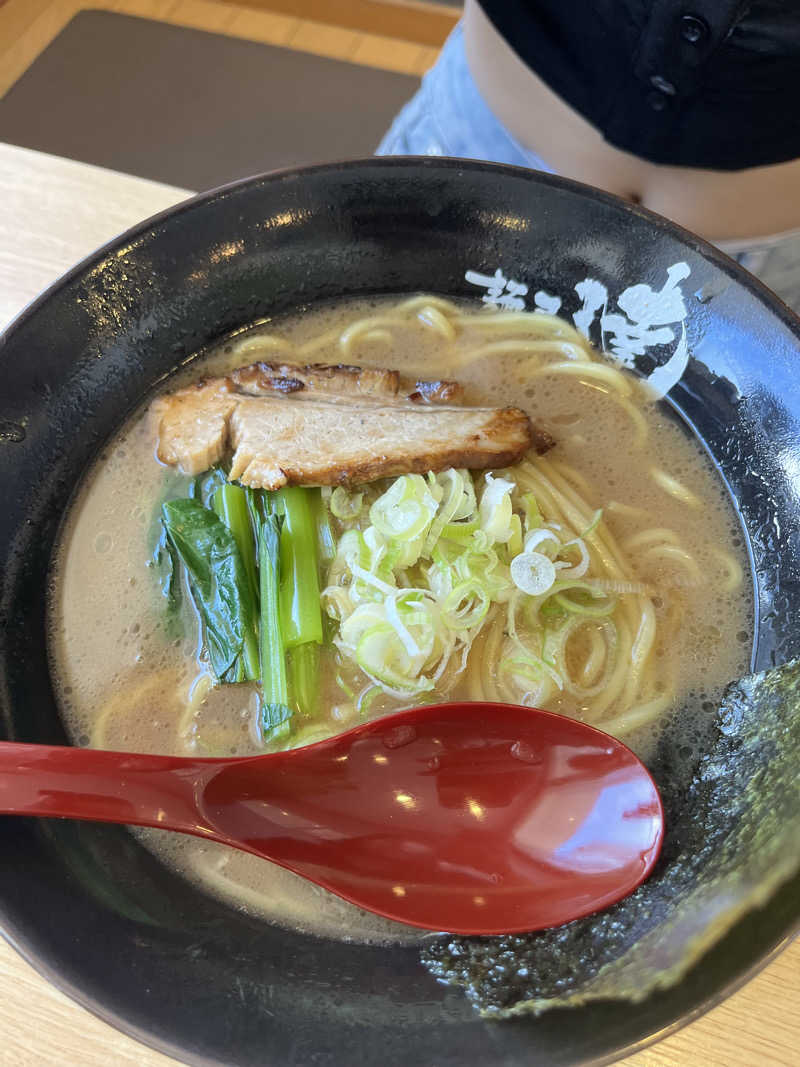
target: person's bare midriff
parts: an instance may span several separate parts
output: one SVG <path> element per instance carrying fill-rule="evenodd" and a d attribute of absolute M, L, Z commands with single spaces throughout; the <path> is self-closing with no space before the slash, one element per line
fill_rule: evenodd
<path fill-rule="evenodd" d="M 492 111 L 520 143 L 558 173 L 595 186 L 628 199 L 668 217 L 711 240 L 762 237 L 800 228 L 800 160 L 736 171 L 719 171 L 654 164 L 609 145 L 598 131 L 551 90 L 519 57 L 493 26 L 475 0 L 466 0 L 464 23 L 466 56 L 473 78 Z"/>

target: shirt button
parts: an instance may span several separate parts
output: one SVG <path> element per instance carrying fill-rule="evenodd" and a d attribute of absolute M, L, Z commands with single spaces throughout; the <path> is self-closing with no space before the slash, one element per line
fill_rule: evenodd
<path fill-rule="evenodd" d="M 690 14 L 686 14 L 681 17 L 680 22 L 680 35 L 687 42 L 691 44 L 702 44 L 708 35 L 708 25 L 703 19 L 698 16 Z"/>
<path fill-rule="evenodd" d="M 657 91 L 651 91 L 647 96 L 647 101 L 650 107 L 655 111 L 662 111 L 666 109 L 668 105 L 668 97 L 662 93 Z"/>

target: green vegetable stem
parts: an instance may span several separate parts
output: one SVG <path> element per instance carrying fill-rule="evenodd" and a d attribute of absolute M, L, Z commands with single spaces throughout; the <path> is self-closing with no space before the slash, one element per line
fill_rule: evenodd
<path fill-rule="evenodd" d="M 289 651 L 289 688 L 293 705 L 302 715 L 315 716 L 319 709 L 319 645 L 323 639 L 319 581 L 319 554 L 333 552 L 333 535 L 326 506 L 318 489 L 292 487 L 283 489 L 272 495 L 273 509 L 284 517 L 280 535 L 280 616 L 284 645 Z"/>
<path fill-rule="evenodd" d="M 225 483 L 217 488 L 211 499 L 213 509 L 233 535 L 245 570 L 253 604 L 257 607 L 259 595 L 255 553 L 255 543 L 246 490 L 232 483 Z M 251 625 L 245 628 L 244 641 L 241 657 L 242 663 L 242 673 L 245 679 L 251 681 L 257 680 L 260 675 L 256 615 L 254 610 L 251 620 Z"/>
<path fill-rule="evenodd" d="M 268 516 L 260 523 L 258 549 L 260 584 L 260 658 L 263 703 L 262 714 L 262 730 L 266 741 L 289 732 L 292 713 L 288 706 L 289 702 L 285 650 L 281 624 L 279 599 L 280 565 L 280 537 L 278 520 L 273 516 Z"/>
<path fill-rule="evenodd" d="M 322 643 L 322 625 L 318 571 L 317 530 L 312 510 L 309 490 L 299 487 L 286 487 L 276 492 L 274 498 L 276 509 L 283 514 L 283 523 L 280 534 L 280 596 L 281 622 L 285 647 L 290 649 L 309 642 Z"/>
<path fill-rule="evenodd" d="M 289 684 L 293 704 L 301 714 L 311 717 L 316 716 L 319 710 L 319 662 L 320 656 L 319 645 L 314 642 L 307 642 L 292 649 L 289 654 Z"/>

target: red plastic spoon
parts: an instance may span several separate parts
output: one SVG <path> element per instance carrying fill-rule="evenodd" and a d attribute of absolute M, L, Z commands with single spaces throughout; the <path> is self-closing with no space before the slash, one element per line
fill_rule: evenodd
<path fill-rule="evenodd" d="M 513 705 L 456 702 L 396 713 L 304 748 L 250 758 L 196 759 L 10 743 L 0 744 L 0 812 L 65 817 L 166 828 L 220 841 L 276 862 L 369 911 L 419 927 L 465 934 L 508 933 L 554 926 L 604 908 L 630 893 L 648 876 L 658 856 L 663 838 L 663 814 L 658 792 L 648 772 L 628 748 L 608 735 L 561 715 Z"/>

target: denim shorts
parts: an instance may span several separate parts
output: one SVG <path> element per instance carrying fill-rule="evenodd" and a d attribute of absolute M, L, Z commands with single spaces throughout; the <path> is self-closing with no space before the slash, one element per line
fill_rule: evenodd
<path fill-rule="evenodd" d="M 462 31 L 460 23 L 452 32 L 433 67 L 424 77 L 420 89 L 399 113 L 377 149 L 378 155 L 438 155 L 485 160 L 528 167 L 549 173 L 556 173 L 545 161 L 522 146 L 496 117 L 482 97 L 470 73 L 465 56 Z M 718 242 L 718 247 L 759 278 L 791 307 L 800 312 L 800 230 L 769 237 Z"/>

